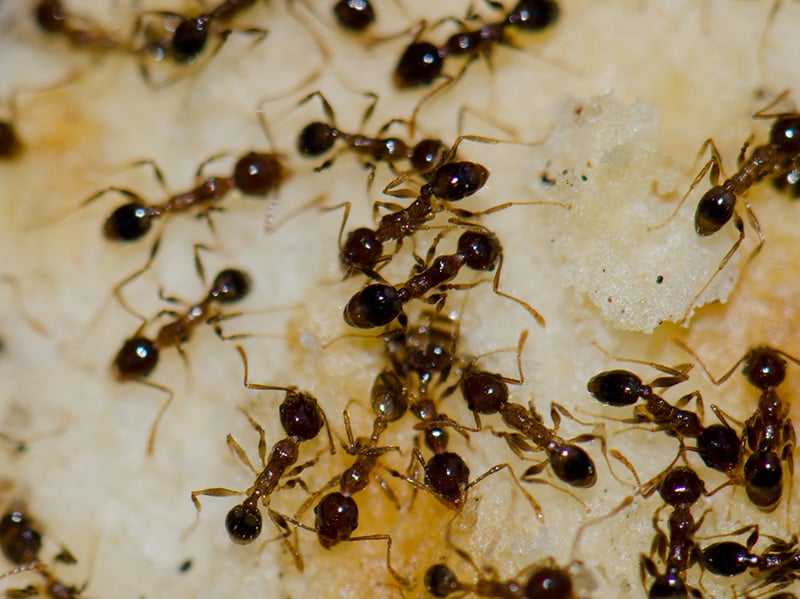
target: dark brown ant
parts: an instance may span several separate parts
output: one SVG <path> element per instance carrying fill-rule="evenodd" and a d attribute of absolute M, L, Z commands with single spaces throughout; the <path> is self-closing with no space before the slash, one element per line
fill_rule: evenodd
<path fill-rule="evenodd" d="M 796 439 L 794 427 L 789 414 L 789 405 L 777 395 L 777 387 L 785 380 L 787 360 L 800 364 L 798 359 L 780 350 L 763 345 L 753 347 L 737 361 L 729 371 L 716 380 L 696 354 L 687 346 L 679 344 L 696 358 L 714 385 L 723 384 L 739 366 L 743 365 L 742 373 L 748 382 L 761 391 L 758 407 L 745 423 L 742 435 L 743 444 L 750 454 L 744 465 L 744 485 L 749 499 L 756 507 L 767 512 L 773 511 L 781 500 L 784 483 L 783 462 L 787 466 L 790 478 L 793 473 L 793 456 Z"/>
<path fill-rule="evenodd" d="M 127 48 L 128 44 L 102 29 L 99 25 L 87 19 L 70 14 L 61 0 L 39 0 L 34 9 L 35 20 L 39 28 L 46 33 L 63 36 L 73 47 L 100 52 Z"/>
<path fill-rule="evenodd" d="M 204 179 L 193 188 L 185 192 L 173 195 L 161 203 L 148 204 L 136 193 L 125 188 L 109 187 L 94 194 L 83 202 L 84 207 L 112 190 L 127 197 L 130 201 L 116 208 L 104 222 L 103 233 L 107 239 L 115 241 L 136 241 L 148 233 L 155 219 L 196 207 L 200 208 L 200 215 L 208 218 L 209 212 L 217 208 L 215 204 L 221 200 L 231 191 L 235 189 L 248 196 L 268 196 L 276 191 L 288 175 L 282 155 L 272 152 L 267 153 L 251 151 L 241 156 L 235 163 L 232 174 L 226 177 L 209 177 Z M 159 168 L 150 161 L 142 161 L 135 164 L 147 164 L 153 167 L 157 180 L 163 185 L 165 180 Z M 200 180 L 204 167 L 217 156 L 202 163 L 195 175 Z M 271 226 L 273 205 L 267 211 L 267 227 Z"/>
<path fill-rule="evenodd" d="M 719 264 L 715 272 L 694 297 L 683 319 L 686 320 L 695 303 L 730 260 L 745 238 L 745 228 L 741 217 L 736 210 L 737 198 L 767 176 L 778 182 L 783 176 L 791 176 L 800 155 L 800 113 L 767 113 L 769 109 L 787 96 L 788 90 L 780 94 L 767 106 L 754 114 L 754 118 L 775 119 L 772 125 L 768 143 L 753 147 L 747 157 L 749 143 L 745 143 L 740 153 L 738 171 L 720 183 L 721 157 L 712 139 L 707 139 L 700 152 L 710 147 L 712 157 L 696 177 L 671 216 L 664 223 L 652 228 L 659 228 L 675 216 L 689 195 L 708 173 L 712 187 L 704 193 L 698 203 L 694 219 L 695 232 L 700 236 L 711 236 L 732 220 L 739 234 L 737 239 Z M 744 199 L 744 205 L 750 224 L 759 238 L 759 242 L 750 259 L 759 252 L 764 242 L 764 235 L 748 201 Z"/>
<path fill-rule="evenodd" d="M 8 560 L 18 565 L 37 561 L 42 545 L 42 535 L 34 521 L 25 513 L 16 510 L 4 514 L 0 520 L 0 549 Z"/>
<path fill-rule="evenodd" d="M 23 145 L 17 134 L 15 124 L 17 117 L 16 103 L 13 97 L 9 104 L 9 108 L 10 114 L 8 120 L 0 119 L 0 160 L 10 160 L 20 155 L 23 149 Z"/>
<path fill-rule="evenodd" d="M 247 412 L 243 412 L 259 435 L 258 451 L 261 464 L 260 472 L 253 466 L 243 449 L 231 434 L 227 436 L 227 444 L 237 456 L 256 476 L 253 485 L 245 492 L 222 488 L 211 488 L 191 492 L 191 499 L 199 515 L 201 507 L 198 496 L 226 497 L 237 495 L 246 495 L 245 499 L 228 512 L 225 523 L 226 530 L 232 542 L 242 545 L 251 543 L 260 536 L 263 520 L 259 507 L 264 505 L 275 525 L 285 533 L 287 529 L 286 523 L 268 508 L 271 497 L 275 491 L 283 486 L 298 484 L 306 486 L 298 477 L 303 470 L 316 463 L 318 457 L 296 466 L 299 456 L 300 443 L 316 438 L 324 426 L 327 430 L 330 453 L 335 454 L 331 433 L 324 413 L 313 396 L 294 387 L 250 383 L 247 357 L 242 346 L 236 346 L 244 365 L 244 387 L 253 390 L 277 390 L 286 392 L 286 396 L 279 407 L 279 419 L 287 435 L 275 443 L 267 459 L 265 430 Z M 284 533 L 283 537 L 299 568 L 302 572 L 302 560 Z"/>
<path fill-rule="evenodd" d="M 408 160 L 414 173 L 426 173 L 442 162 L 449 150 L 440 139 L 424 139 L 413 146 L 398 137 L 380 138 L 391 125 L 402 121 L 395 118 L 381 128 L 377 137 L 371 137 L 358 133 L 347 133 L 336 126 L 334 112 L 328 101 L 320 91 L 315 91 L 302 100 L 300 105 L 316 97 L 320 100 L 327 122 L 317 121 L 310 123 L 303 128 L 298 137 L 297 146 L 299 153 L 305 156 L 317 157 L 329 151 L 339 139 L 351 151 L 377 162 L 386 162 L 392 167 L 401 160 Z M 375 108 L 378 96 L 369 92 L 372 101 L 365 111 L 362 121 L 362 125 L 368 120 Z M 330 167 L 334 163 L 335 156 L 314 169 L 318 172 Z M 372 170 L 370 181 L 374 176 L 374 165 L 369 164 Z"/>
<path fill-rule="evenodd" d="M 140 15 L 135 31 L 142 30 L 142 17 L 146 15 L 156 15 L 165 19 L 166 36 L 159 37 L 152 31 L 144 30 L 145 41 L 141 50 L 145 53 L 153 55 L 159 61 L 168 58 L 180 64 L 192 64 L 204 50 L 211 35 L 215 35 L 220 39 L 215 52 L 219 49 L 233 30 L 227 27 L 228 23 L 240 13 L 256 4 L 256 0 L 224 0 L 210 10 L 195 16 L 187 16 L 168 11 L 148 11 Z M 258 35 L 257 42 L 267 35 L 266 30 L 256 28 L 244 30 L 245 33 Z"/>
<path fill-rule="evenodd" d="M 702 597 L 699 591 L 688 586 L 685 580 L 685 574 L 701 557 L 700 549 L 693 537 L 702 524 L 705 514 L 696 522 L 690 510 L 702 495 L 708 495 L 703 482 L 693 470 L 687 467 L 671 467 L 662 476 L 657 488 L 659 493 L 665 504 L 673 508 L 669 518 L 668 534 L 663 533 L 658 526 L 658 517 L 661 507 L 654 516 L 653 524 L 657 531 L 651 554 L 658 553 L 665 565 L 664 574 L 659 573 L 652 559 L 645 556 L 641 557 L 642 581 L 645 582 L 645 572 L 655 578 L 648 591 L 648 599 L 663 599 L 697 597 Z M 645 492 L 645 496 L 653 492 L 655 488 Z"/>
<path fill-rule="evenodd" d="M 572 579 L 568 572 L 552 563 L 540 566 L 529 574 L 526 583 L 516 579 L 500 580 L 494 571 L 490 571 L 490 577 L 484 577 L 470 559 L 470 562 L 479 574 L 478 580 L 474 583 L 467 583 L 459 580 L 454 572 L 445 563 L 437 563 L 426 570 L 424 577 L 424 584 L 427 591 L 435 597 L 447 597 L 455 593 L 471 593 L 480 597 L 491 597 L 501 599 L 574 599 L 578 596 L 574 592 Z"/>
<path fill-rule="evenodd" d="M 405 324 L 406 317 L 403 313 L 403 305 L 412 299 L 424 297 L 432 289 L 437 288 L 437 292 L 424 300 L 441 308 L 445 300 L 447 289 L 460 289 L 472 287 L 480 283 L 466 284 L 448 284 L 464 266 L 479 271 L 496 271 L 493 280 L 493 292 L 516 302 L 526 309 L 542 327 L 545 323 L 544 318 L 526 302 L 499 290 L 499 280 L 502 270 L 503 251 L 498 238 L 486 228 L 463 221 L 457 223 L 471 227 L 459 237 L 456 253 L 431 258 L 441 235 L 437 237 L 429 252 L 426 268 L 401 285 L 393 286 L 383 283 L 368 285 L 353 296 L 344 309 L 344 320 L 351 326 L 359 328 L 369 328 L 385 326 L 400 316 L 401 324 Z"/>
<path fill-rule="evenodd" d="M 773 572 L 777 569 L 782 569 L 785 575 L 792 570 L 796 577 L 800 576 L 800 549 L 796 538 L 786 541 L 770 536 L 771 543 L 761 554 L 756 554 L 751 551 L 759 539 L 759 532 L 757 524 L 734 532 L 733 535 L 741 534 L 752 529 L 745 545 L 732 541 L 725 541 L 714 543 L 702 549 L 702 562 L 705 569 L 715 575 L 730 577 L 737 576 L 749 570 L 756 570 L 760 572 Z"/>
<path fill-rule="evenodd" d="M 355 32 L 361 32 L 371 25 L 375 20 L 376 16 L 375 11 L 370 0 L 338 0 L 333 6 L 332 11 L 337 21 L 342 28 Z"/>
<path fill-rule="evenodd" d="M 168 394 L 168 398 L 161 407 L 151 429 L 148 445 L 148 453 L 152 454 L 158 425 L 173 397 L 173 393 L 164 387 L 142 380 L 154 370 L 159 361 L 160 351 L 168 347 L 176 347 L 180 352 L 182 343 L 187 342 L 196 326 L 201 323 L 217 323 L 226 317 L 216 309 L 216 304 L 225 304 L 242 300 L 249 292 L 251 287 L 250 276 L 242 270 L 229 268 L 221 271 L 216 277 L 209 290 L 201 301 L 189 307 L 180 315 L 172 313 L 176 318 L 162 326 L 153 340 L 142 335 L 142 331 L 148 322 L 143 323 L 132 337 L 125 341 L 115 357 L 113 367 L 117 378 L 122 381 L 133 380 L 161 390 Z M 214 331 L 223 339 L 222 331 L 217 326 Z"/>
<path fill-rule="evenodd" d="M 487 24 L 475 30 L 464 30 L 451 36 L 442 46 L 438 47 L 434 44 L 416 39 L 407 47 L 398 62 L 394 72 L 394 81 L 398 88 L 407 88 L 430 84 L 441 75 L 445 59 L 449 56 L 470 56 L 470 62 L 482 54 L 487 56 L 494 44 L 505 45 L 512 45 L 506 29 L 514 27 L 531 32 L 545 30 L 558 20 L 559 8 L 554 0 L 520 0 L 502 21 Z M 492 7 L 501 7 L 498 3 L 492 2 Z"/>
<path fill-rule="evenodd" d="M 458 384 L 469 409 L 474 413 L 477 426 L 481 428 L 480 415 L 500 414 L 503 422 L 517 432 L 493 432 L 504 439 L 515 454 L 524 459 L 524 452 L 542 450 L 548 455 L 547 459 L 529 468 L 523 476 L 522 480 L 533 480 L 548 464 L 559 479 L 573 487 L 586 488 L 593 486 L 597 478 L 596 468 L 592 458 L 576 443 L 603 438 L 592 434 L 582 435 L 566 441 L 557 434 L 562 415 L 575 419 L 564 407 L 556 403 L 551 404 L 552 429 L 547 427 L 531 401 L 527 409 L 522 405 L 510 402 L 508 384 L 522 384 L 521 351 L 528 334 L 526 330 L 520 338 L 517 358 L 520 378 L 515 379 L 499 374 L 480 370 L 471 365 L 467 368 Z"/>

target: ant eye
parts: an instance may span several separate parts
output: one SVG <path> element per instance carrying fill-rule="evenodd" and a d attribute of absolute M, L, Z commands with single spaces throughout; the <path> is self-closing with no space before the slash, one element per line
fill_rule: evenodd
<path fill-rule="evenodd" d="M 241 545 L 248 544 L 255 540 L 260 534 L 262 527 L 262 518 L 258 509 L 241 505 L 236 505 L 227 514 L 225 522 L 225 527 L 231 540 L 235 543 Z"/>
<path fill-rule="evenodd" d="M 105 237 L 112 240 L 127 241 L 132 241 L 140 238 L 148 232 L 151 226 L 151 217 L 147 208 L 143 204 L 135 202 L 130 202 L 115 209 L 105 222 L 103 229 L 103 233 Z"/>

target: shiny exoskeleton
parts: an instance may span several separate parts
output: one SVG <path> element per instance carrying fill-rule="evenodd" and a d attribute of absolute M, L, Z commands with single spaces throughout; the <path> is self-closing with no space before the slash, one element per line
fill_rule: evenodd
<path fill-rule="evenodd" d="M 109 32 L 105 31 L 98 25 L 86 19 L 69 13 L 61 0 L 39 0 L 34 9 L 34 17 L 39 28 L 48 34 L 61 36 L 66 39 L 69 44 L 76 48 L 97 52 L 125 49 L 128 44 Z"/>
<path fill-rule="evenodd" d="M 455 202 L 471 196 L 484 186 L 489 176 L 489 170 L 477 163 L 464 161 L 442 163 L 431 173 L 429 182 L 422 186 L 416 199 L 405 208 L 383 215 L 375 229 L 359 228 L 349 233 L 340 250 L 340 259 L 346 272 L 360 271 L 370 274 L 379 263 L 387 261 L 391 257 L 384 255 L 384 243 L 391 240 L 401 240 L 409 236 L 432 219 L 439 212 L 446 207 L 435 201 Z"/>
<path fill-rule="evenodd" d="M 426 570 L 424 577 L 424 584 L 427 591 L 435 597 L 447 597 L 456 593 L 471 593 L 480 597 L 490 597 L 500 599 L 573 599 L 577 597 L 572 580 L 568 572 L 554 564 L 548 564 L 535 568 L 527 577 L 527 581 L 514 579 L 502 580 L 493 575 L 491 577 L 479 576 L 477 582 L 469 583 L 459 580 L 454 572 L 445 563 L 437 563 Z"/>
<path fill-rule="evenodd" d="M 107 239 L 115 241 L 136 241 L 149 232 L 154 221 L 163 216 L 195 208 L 199 208 L 201 214 L 206 214 L 217 208 L 217 203 L 235 189 L 248 196 L 265 197 L 277 190 L 288 174 L 281 155 L 276 153 L 267 153 L 251 151 L 240 157 L 235 163 L 232 174 L 226 177 L 208 177 L 189 190 L 172 196 L 160 203 L 148 204 L 136 193 L 127 189 L 114 187 L 104 189 L 85 200 L 84 206 L 111 191 L 119 192 L 131 200 L 116 208 L 103 224 L 103 234 Z M 163 180 L 160 172 L 156 169 L 158 179 Z"/>
<path fill-rule="evenodd" d="M 178 347 L 187 341 L 198 324 L 212 322 L 221 316 L 216 304 L 225 304 L 242 300 L 249 292 L 251 287 L 250 276 L 242 270 L 230 268 L 222 271 L 217 275 L 208 292 L 198 303 L 190 306 L 173 320 L 163 325 L 152 340 L 141 335 L 142 328 L 125 341 L 115 358 L 113 364 L 116 375 L 121 380 L 138 379 L 148 376 L 158 364 L 160 351 L 168 347 Z"/>
<path fill-rule="evenodd" d="M 376 16 L 375 11 L 370 0 L 338 0 L 334 5 L 332 11 L 340 26 L 350 31 L 357 32 L 363 31 L 375 21 Z"/>
<path fill-rule="evenodd" d="M 259 456 L 262 468 L 259 472 L 253 468 L 241 447 L 232 436 L 228 435 L 228 444 L 246 465 L 257 474 L 250 488 L 244 492 L 221 488 L 211 488 L 192 492 L 191 498 L 198 512 L 202 509 L 198 496 L 224 497 L 234 495 L 246 495 L 245 499 L 230 510 L 226 516 L 225 527 L 230 538 L 234 543 L 242 545 L 251 543 L 260 536 L 263 521 L 260 509 L 263 505 L 280 529 L 285 530 L 285 524 L 275 518 L 269 508 L 270 499 L 281 483 L 289 479 L 288 484 L 305 468 L 315 463 L 316 459 L 297 466 L 301 443 L 314 439 L 327 424 L 325 416 L 316 399 L 308 393 L 289 387 L 249 383 L 246 357 L 243 350 L 239 348 L 245 367 L 244 386 L 249 389 L 286 391 L 286 395 L 279 408 L 279 420 L 287 436 L 279 440 L 274 444 L 268 458 L 266 452 L 265 430 L 247 414 L 248 420 L 259 435 Z M 329 431 L 330 450 L 333 454 L 334 450 Z M 295 553 L 298 565 L 302 563 Z"/>
<path fill-rule="evenodd" d="M 441 75 L 446 57 L 451 56 L 466 56 L 473 58 L 489 53 L 494 45 L 499 44 L 511 45 L 511 41 L 508 34 L 508 28 L 516 28 L 523 31 L 534 32 L 544 30 L 557 21 L 560 9 L 554 0 L 520 0 L 502 21 L 487 24 L 476 30 L 464 30 L 453 35 L 441 46 L 424 41 L 416 40 L 407 47 L 398 62 L 394 74 L 394 82 L 400 89 L 430 84 Z"/>
<path fill-rule="evenodd" d="M 653 545 L 654 553 L 657 553 L 664 563 L 665 568 L 663 573 L 659 573 L 655 565 L 650 558 L 642 556 L 643 567 L 654 579 L 648 591 L 648 599 L 674 599 L 694 597 L 701 597 L 699 591 L 688 586 L 685 580 L 685 574 L 700 558 L 700 549 L 693 537 L 702 524 L 702 518 L 696 522 L 691 511 L 692 506 L 706 493 L 704 484 L 694 471 L 687 467 L 673 467 L 665 474 L 658 487 L 659 494 L 665 503 L 673 508 L 668 521 L 668 531 L 665 536 L 657 526 L 658 511 L 654 519 L 654 526 L 659 531 Z"/>

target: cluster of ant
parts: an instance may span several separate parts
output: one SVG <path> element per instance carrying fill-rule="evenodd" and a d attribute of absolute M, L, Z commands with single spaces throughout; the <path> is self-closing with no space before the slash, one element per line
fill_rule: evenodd
<path fill-rule="evenodd" d="M 492 292 L 523 307 L 541 327 L 546 321 L 529 303 L 500 290 L 504 250 L 499 237 L 480 222 L 480 217 L 514 206 L 546 202 L 506 202 L 477 212 L 455 206 L 480 191 L 489 179 L 489 168 L 457 156 L 462 141 L 496 142 L 487 138 L 462 134 L 451 145 L 434 138 L 413 143 L 394 137 L 373 137 L 338 129 L 331 106 L 320 91 L 301 100 L 320 99 L 327 120 L 310 123 L 299 132 L 296 147 L 302 156 L 321 157 L 338 142 L 372 162 L 386 162 L 398 176 L 383 189 L 392 199 L 410 198 L 408 206 L 379 202 L 374 210 L 387 210 L 372 228 L 361 227 L 344 234 L 351 205 L 347 202 L 339 236 L 339 258 L 346 278 L 359 275 L 369 280 L 344 306 L 343 322 L 357 329 L 379 329 L 384 367 L 375 377 L 369 399 L 374 418 L 370 434 L 355 436 L 347 407 L 343 411 L 349 466 L 312 491 L 301 475 L 321 463 L 325 451 L 301 462 L 301 448 L 326 430 L 329 455 L 337 453 L 328 419 L 315 396 L 293 385 L 251 383 L 247 353 L 236 345 L 244 367 L 244 388 L 285 392 L 277 414 L 285 435 L 268 448 L 264 427 L 242 410 L 258 436 L 258 466 L 231 434 L 226 444 L 256 478 L 246 492 L 215 486 L 190 493 L 199 517 L 202 497 L 245 497 L 228 511 L 224 526 L 232 542 L 246 545 L 261 537 L 265 513 L 300 570 L 304 565 L 297 541 L 297 530 L 313 532 L 326 550 L 344 542 L 376 541 L 386 544 L 386 570 L 401 590 L 414 585 L 392 562 L 392 537 L 389 533 L 356 534 L 363 506 L 354 498 L 375 479 L 398 510 L 406 509 L 378 471 L 435 498 L 456 515 L 465 507 L 470 490 L 492 475 L 505 470 L 541 521 L 545 511 L 521 483 L 550 482 L 539 477 L 548 468 L 560 482 L 577 491 L 560 488 L 586 506 L 576 493 L 593 486 L 599 477 L 594 459 L 580 444 L 597 439 L 613 476 L 609 455 L 622 462 L 636 478 L 635 493 L 602 519 L 614 517 L 636 500 L 658 494 L 664 502 L 652 519 L 656 531 L 651 554 L 640 558 L 643 583 L 650 599 L 703 596 L 686 578 L 696 564 L 715 576 L 755 575 L 742 593 L 772 593 L 772 599 L 796 597 L 784 590 L 800 578 L 800 548 L 796 538 L 769 537 L 771 543 L 758 553 L 759 527 L 747 527 L 731 534 L 750 533 L 744 545 L 730 540 L 701 545 L 699 534 L 705 516 L 695 519 L 692 509 L 700 499 L 731 485 L 742 485 L 750 502 L 765 513 L 776 510 L 791 482 L 795 436 L 787 402 L 777 393 L 792 355 L 764 345 L 750 349 L 723 377 L 711 381 L 722 385 L 741 364 L 746 380 L 762 394 L 748 420 L 738 423 L 713 406 L 720 423 L 704 426 L 702 412 L 685 409 L 693 399 L 701 406 L 699 391 L 686 394 L 673 405 L 656 393 L 687 381 L 691 364 L 668 367 L 647 362 L 664 373 L 649 383 L 628 370 L 608 370 L 588 380 L 588 393 L 603 404 L 619 408 L 637 404 L 630 421 L 649 424 L 680 440 L 681 453 L 666 470 L 643 484 L 624 455 L 607 450 L 605 437 L 594 432 L 566 439 L 558 434 L 562 417 L 585 424 L 559 403 L 551 403 L 549 427 L 534 405 L 512 402 L 509 386 L 523 384 L 521 357 L 528 331 L 522 332 L 517 350 L 518 377 L 487 371 L 460 349 L 460 321 L 444 315 L 450 292 L 472 288 L 484 281 L 454 282 L 464 270 L 493 273 Z M 44 32 L 64 37 L 71 46 L 98 52 L 127 52 L 139 57 L 149 80 L 146 58 L 189 65 L 206 53 L 209 39 L 217 40 L 216 52 L 234 30 L 265 37 L 263 28 L 236 29 L 230 24 L 256 0 L 226 0 L 198 15 L 149 10 L 138 14 L 129 40 L 121 38 L 68 11 L 60 0 L 40 0 L 35 7 L 36 22 Z M 128 201 L 112 211 L 101 228 L 105 238 L 130 243 L 145 237 L 157 219 L 191 210 L 207 218 L 233 192 L 258 198 L 272 197 L 291 174 L 283 154 L 273 150 L 243 152 L 227 176 L 204 176 L 213 157 L 199 166 L 194 187 L 152 204 L 128 188 L 108 187 L 88 197 L 84 206 L 114 191 Z M 739 171 L 719 184 L 720 156 L 711 141 L 712 159 L 691 184 L 691 192 L 709 172 L 713 185 L 699 201 L 695 221 L 697 235 L 711 235 L 732 220 L 740 236 L 719 266 L 720 271 L 744 240 L 744 222 L 736 210 L 737 197 L 765 178 L 797 198 L 800 194 L 800 117 L 795 113 L 769 114 L 765 109 L 756 116 L 775 119 L 768 143 L 742 151 Z M 174 397 L 171 390 L 148 380 L 165 348 L 182 348 L 200 324 L 212 324 L 220 339 L 239 339 L 242 335 L 224 335 L 220 322 L 238 316 L 224 309 L 249 295 L 252 277 L 239 267 L 220 270 L 202 299 L 176 313 L 151 336 L 145 334 L 149 319 L 122 343 L 112 363 L 118 380 L 138 382 L 164 391 L 168 395 L 151 428 L 147 449 L 153 454 L 159 423 Z M 394 81 L 399 88 L 429 85 L 441 78 L 446 57 L 459 55 L 474 59 L 498 44 L 513 44 L 508 30 L 541 31 L 558 21 L 558 6 L 551 0 L 521 0 L 499 21 L 461 30 L 439 45 L 422 40 L 422 25 L 396 64 Z M 572 599 L 592 593 L 578 582 L 579 560 L 562 567 L 553 557 L 541 558 L 509 580 L 476 566 L 471 556 L 451 542 L 448 528 L 447 545 L 476 571 L 475 581 L 462 581 L 446 562 L 428 566 L 420 578 L 427 593 L 436 597 L 473 595 L 506 599 Z M 29 571 L 41 577 L 42 584 L 6 592 L 7 597 L 47 596 L 60 599 L 78 598 L 85 590 L 62 583 L 40 557 L 43 535 L 28 514 L 13 510 L 0 519 L 0 550 L 16 566 L 2 578 Z M 545 457 L 517 476 L 509 462 L 498 463 L 476 477 L 450 440 L 450 430 L 466 438 L 484 433 L 502 439 L 519 459 L 542 453 Z M 413 446 L 411 466 L 404 473 L 382 462 L 385 455 L 410 452 L 396 445 L 381 445 L 381 436 L 409 413 L 425 450 Z M 380 272 L 398 255 L 404 242 L 421 243 L 419 234 L 439 228 L 424 257 L 416 256 L 411 275 L 401 283 L 390 283 Z M 369 0 L 339 0 L 332 9 L 340 25 L 351 31 L 365 31 L 376 17 Z M 291 516 L 272 507 L 272 500 L 282 489 L 302 487 L 309 496 Z M 711 492 L 686 458 L 690 451 L 698 454 L 707 467 L 724 473 L 728 482 Z M 10 159 L 23 151 L 11 120 L 0 124 L 0 156 Z M 458 394 L 474 417 L 474 427 L 441 412 L 442 400 Z M 151 265 L 159 249 L 159 236 L 145 266 L 113 287 L 123 306 L 122 289 Z M 456 251 L 439 255 L 440 242 L 457 230 Z M 671 509 L 667 533 L 658 526 L 663 509 Z M 67 564 L 76 560 L 64 550 L 54 560 Z M 749 219 L 763 241 L 758 223 L 746 203 Z M 274 200 L 267 214 L 268 229 L 274 225 Z M 161 183 L 165 180 L 157 165 L 147 162 Z M 411 307 L 417 299 L 433 307 L 420 310 Z M 261 124 L 271 144 L 271 135 L 260 111 Z M 493 417 L 497 424 L 485 427 L 481 418 Z M 302 519 L 313 508 L 313 526 Z M 579 539 L 595 521 L 582 526 Z M 450 86 L 459 76 L 443 78 Z M 316 170 L 331 166 L 331 158 Z"/>

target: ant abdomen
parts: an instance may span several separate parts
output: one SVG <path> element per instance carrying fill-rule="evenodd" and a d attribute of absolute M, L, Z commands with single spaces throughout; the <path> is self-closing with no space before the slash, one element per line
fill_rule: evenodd
<path fill-rule="evenodd" d="M 297 147 L 300 154 L 307 156 L 320 156 L 332 148 L 339 131 L 324 122 L 317 121 L 309 124 L 304 127 L 298 137 Z"/>
<path fill-rule="evenodd" d="M 138 202 L 130 202 L 117 207 L 107 219 L 103 226 L 103 235 L 108 239 L 116 241 L 133 241 L 142 237 L 151 229 L 152 219 L 149 209 L 143 204 Z"/>
<path fill-rule="evenodd" d="M 114 367 L 117 377 L 122 380 L 147 377 L 155 368 L 159 359 L 159 351 L 154 342 L 147 338 L 139 336 L 126 340 L 114 359 Z"/>
<path fill-rule="evenodd" d="M 407 88 L 428 85 L 441 75 L 444 64 L 444 59 L 436 45 L 428 42 L 421 41 L 410 44 L 403 53 L 395 69 L 394 76 L 395 84 L 400 88 Z"/>
<path fill-rule="evenodd" d="M 245 194 L 254 196 L 267 195 L 279 187 L 285 178 L 287 173 L 283 163 L 279 155 L 272 153 L 260 153 L 251 151 L 240 158 L 235 164 L 232 179 L 235 187 Z"/>
<path fill-rule="evenodd" d="M 358 32 L 362 31 L 374 22 L 376 17 L 374 9 L 368 0 L 340 0 L 333 6 L 333 12 L 337 20 L 341 26 L 351 31 Z"/>
<path fill-rule="evenodd" d="M 582 488 L 588 488 L 594 485 L 597 479 L 596 469 L 593 461 L 586 451 L 576 445 L 566 444 L 561 446 L 551 454 L 549 459 L 550 465 L 557 477 L 571 486 Z"/>
<path fill-rule="evenodd" d="M 770 131 L 770 144 L 774 145 L 780 152 L 790 155 L 797 155 L 800 151 L 800 116 L 795 115 L 783 117 L 775 121 Z"/>
<path fill-rule="evenodd" d="M 727 541 L 712 544 L 702 550 L 702 563 L 705 569 L 716 575 L 731 577 L 744 573 L 750 568 L 758 566 L 758 557 L 753 555 L 747 548 L 739 543 Z"/>
<path fill-rule="evenodd" d="M 701 236 L 709 236 L 720 230 L 733 216 L 736 203 L 736 195 L 724 185 L 717 185 L 710 188 L 702 197 L 698 203 L 695 216 L 695 232 Z"/>
<path fill-rule="evenodd" d="M 237 544 L 242 545 L 248 544 L 254 541 L 260 535 L 262 527 L 262 517 L 258 509 L 253 507 L 240 504 L 233 507 L 226 516 L 225 523 L 225 527 L 231 541 Z"/>
<path fill-rule="evenodd" d="M 643 382 L 639 376 L 626 370 L 611 370 L 600 373 L 591 378 L 587 385 L 587 389 L 594 398 L 604 404 L 616 407 L 621 407 L 635 404 L 642 396 L 646 394 L 643 390 Z"/>
<path fill-rule="evenodd" d="M 393 321 L 402 311 L 402 303 L 395 288 L 384 284 L 372 284 L 364 288 L 355 294 L 348 303 L 344 311 L 344 318 L 347 324 L 359 328 L 371 328 L 386 325 Z"/>
<path fill-rule="evenodd" d="M 506 24 L 516 26 L 525 31 L 537 31 L 545 29 L 557 21 L 560 14 L 560 10 L 558 4 L 552 0 L 520 0 L 506 18 Z"/>
<path fill-rule="evenodd" d="M 748 458 L 744 466 L 745 487 L 748 497 L 753 504 L 762 511 L 769 512 L 776 508 L 781 499 L 783 486 L 783 470 L 780 457 L 773 451 L 758 451 Z"/>
<path fill-rule="evenodd" d="M 4 515 L 0 521 L 0 547 L 5 557 L 15 564 L 29 563 L 38 560 L 42 544 L 42 535 L 34 527 L 32 520 L 20 511 L 13 511 Z"/>
<path fill-rule="evenodd" d="M 217 275 L 213 283 L 210 295 L 217 301 L 221 303 L 229 303 L 238 301 L 242 299 L 249 293 L 251 286 L 250 277 L 245 272 L 238 269 L 229 268 L 222 271 Z"/>

